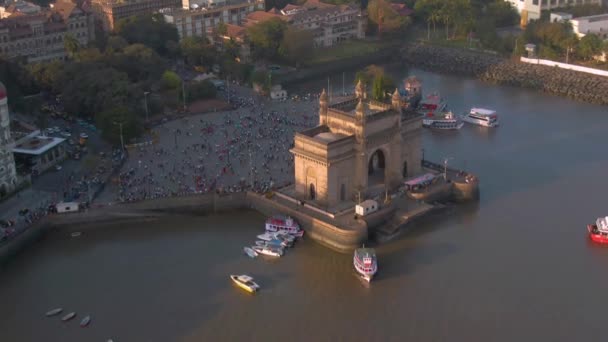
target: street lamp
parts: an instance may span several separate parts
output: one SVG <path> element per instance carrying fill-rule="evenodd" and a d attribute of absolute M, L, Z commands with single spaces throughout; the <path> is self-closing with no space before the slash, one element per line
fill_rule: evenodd
<path fill-rule="evenodd" d="M 120 134 L 120 138 L 122 151 L 124 151 L 125 147 L 124 147 L 123 130 L 123 122 L 113 122 L 114 125 L 118 125 L 119 126 Z"/>
<path fill-rule="evenodd" d="M 444 158 L 444 180 L 448 181 L 447 180 L 447 171 L 448 161 L 454 158 L 452 157 L 448 157 Z"/>
<path fill-rule="evenodd" d="M 145 93 L 144 91 L 144 98 L 146 114 L 146 122 L 150 121 L 149 120 L 149 112 L 147 100 L 147 95 L 151 92 L 146 91 Z"/>

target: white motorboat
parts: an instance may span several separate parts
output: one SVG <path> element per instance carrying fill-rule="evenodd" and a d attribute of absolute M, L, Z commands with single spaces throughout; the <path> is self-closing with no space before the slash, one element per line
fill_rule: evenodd
<path fill-rule="evenodd" d="M 75 232 L 71 233 L 71 236 L 74 237 L 78 237 L 82 235 L 82 233 L 80 232 Z"/>
<path fill-rule="evenodd" d="M 76 316 L 76 313 L 74 312 L 70 312 L 72 313 L 69 313 L 61 318 L 61 320 L 65 322 L 66 321 L 68 321 L 72 319 Z"/>
<path fill-rule="evenodd" d="M 276 249 L 280 249 L 280 250 L 284 251 L 285 247 L 283 246 L 281 241 L 277 240 L 266 241 L 258 240 L 255 243 L 256 246 L 263 247 L 268 247 Z"/>
<path fill-rule="evenodd" d="M 275 257 L 280 257 L 284 254 L 283 250 L 284 249 L 267 246 L 252 246 L 252 249 L 258 253 L 259 254 Z"/>
<path fill-rule="evenodd" d="M 46 316 L 49 317 L 57 315 L 63 311 L 63 309 L 62 308 L 58 308 L 51 310 L 47 312 L 46 311 Z"/>
<path fill-rule="evenodd" d="M 241 288 L 251 293 L 253 293 L 257 292 L 260 288 L 258 284 L 253 281 L 253 278 L 247 275 L 230 275 L 230 277 L 235 284 Z"/>
<path fill-rule="evenodd" d="M 377 263 L 377 258 L 374 249 L 362 247 L 355 250 L 353 260 L 353 264 L 358 274 L 366 281 L 370 282 L 377 271 L 378 268 Z"/>
<path fill-rule="evenodd" d="M 89 316 L 84 317 L 81 321 L 80 324 L 81 327 L 85 327 L 89 325 L 91 321 L 91 317 Z"/>
<path fill-rule="evenodd" d="M 265 224 L 266 231 L 271 232 L 281 232 L 298 237 L 302 236 L 304 232 L 300 227 L 298 223 L 292 218 L 288 216 L 275 215 L 275 216 L 268 218 Z"/>
<path fill-rule="evenodd" d="M 475 108 L 471 108 L 470 112 L 465 114 L 462 118 L 462 121 L 473 124 L 486 127 L 495 127 L 499 125 L 498 116 L 495 110 L 473 107 Z"/>
<path fill-rule="evenodd" d="M 255 252 L 252 248 L 248 247 L 244 247 L 244 249 L 243 249 L 245 253 L 246 254 L 251 258 L 256 258 L 258 256 L 257 252 Z"/>

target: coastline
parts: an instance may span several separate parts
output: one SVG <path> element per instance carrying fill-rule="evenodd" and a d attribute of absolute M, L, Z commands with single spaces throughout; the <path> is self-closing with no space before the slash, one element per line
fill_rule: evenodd
<path fill-rule="evenodd" d="M 608 78 L 585 73 L 547 66 L 524 63 L 505 58 L 499 55 L 481 51 L 469 50 L 422 44 L 409 44 L 401 50 L 402 60 L 413 66 L 429 71 L 475 78 L 488 83 L 513 86 L 541 91 L 550 94 L 595 104 L 608 105 Z"/>

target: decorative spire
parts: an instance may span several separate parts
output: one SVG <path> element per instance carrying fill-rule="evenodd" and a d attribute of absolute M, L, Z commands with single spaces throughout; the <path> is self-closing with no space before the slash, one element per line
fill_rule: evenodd
<path fill-rule="evenodd" d="M 320 101 L 324 101 L 326 102 L 328 98 L 325 88 L 323 88 L 322 93 L 320 95 Z"/>
<path fill-rule="evenodd" d="M 355 94 L 357 98 L 365 98 L 366 93 L 365 84 L 359 79 L 357 84 L 355 88 Z"/>
<path fill-rule="evenodd" d="M 399 100 L 401 99 L 398 89 L 396 88 L 392 96 L 392 100 L 394 101 Z"/>

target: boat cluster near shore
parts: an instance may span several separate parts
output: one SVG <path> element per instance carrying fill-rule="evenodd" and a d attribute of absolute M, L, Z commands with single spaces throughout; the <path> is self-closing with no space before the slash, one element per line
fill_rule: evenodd
<path fill-rule="evenodd" d="M 423 126 L 428 128 L 442 130 L 458 130 L 463 127 L 464 123 L 467 123 L 484 127 L 494 128 L 499 125 L 498 115 L 495 110 L 476 107 L 471 108 L 469 112 L 460 116 L 447 109 L 447 104 L 443 98 L 437 93 L 433 93 L 428 95 L 422 100 L 417 108 L 418 112 L 423 115 Z"/>

